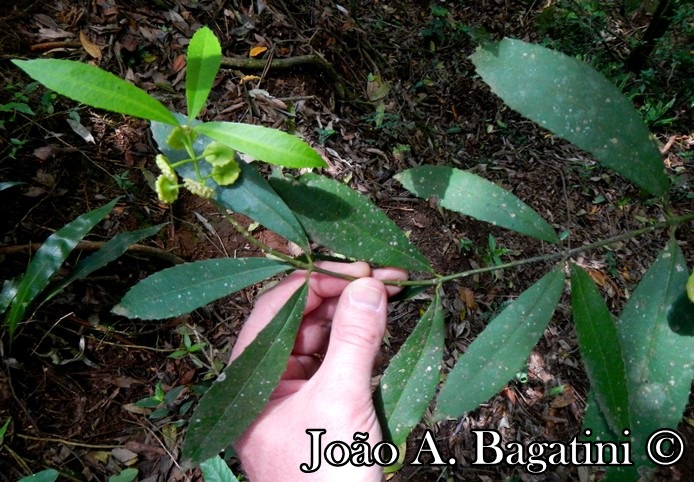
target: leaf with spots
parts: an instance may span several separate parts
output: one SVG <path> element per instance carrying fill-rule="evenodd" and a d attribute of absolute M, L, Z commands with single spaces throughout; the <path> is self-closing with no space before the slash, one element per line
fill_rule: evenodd
<path fill-rule="evenodd" d="M 627 98 L 601 74 L 587 64 L 556 51 L 518 40 L 505 39 L 500 42 L 480 47 L 471 57 L 478 74 L 504 102 L 527 118 L 592 154 L 602 163 L 654 195 L 662 195 L 667 191 L 669 184 L 658 148 L 638 112 Z"/>
<path fill-rule="evenodd" d="M 442 362 L 445 333 L 443 309 L 438 289 L 433 301 L 401 348 L 391 361 L 382 378 L 375 395 L 375 401 L 384 431 L 388 433 L 390 440 L 398 446 L 406 441 L 408 435 L 421 419 L 435 393 L 439 380 L 440 366 Z"/>
<path fill-rule="evenodd" d="M 615 323 L 597 287 L 589 275 L 577 265 L 571 264 L 571 292 L 575 326 L 582 360 L 595 397 L 612 430 L 616 433 L 632 425 L 629 409 L 629 396 L 622 348 L 618 337 Z"/>
<path fill-rule="evenodd" d="M 350 257 L 367 261 L 376 265 L 399 267 L 407 270 L 432 272 L 432 268 L 424 256 L 410 241 L 402 230 L 367 198 L 342 183 L 317 174 L 309 173 L 295 179 L 281 178 L 270 178 L 270 184 L 292 210 L 306 231 L 313 240 L 335 252 Z"/>
<path fill-rule="evenodd" d="M 21 279 L 5 286 L 9 293 L 14 295 L 9 304 L 9 311 L 5 319 L 11 339 L 17 327 L 24 317 L 29 306 L 46 287 L 75 247 L 115 206 L 117 198 L 106 205 L 81 215 L 48 237 L 33 257 Z M 7 300 L 8 295 L 3 294 L 0 298 Z"/>
<path fill-rule="evenodd" d="M 290 265 L 269 258 L 219 258 L 186 263 L 162 270 L 147 277 L 131 288 L 112 312 L 115 314 L 131 318 L 150 319 L 160 319 L 172 317 L 187 313 L 211 302 L 273 276 L 292 269 Z"/>
<path fill-rule="evenodd" d="M 674 237 L 646 273 L 625 306 L 617 323 L 617 331 L 624 354 L 627 380 L 630 391 L 630 407 L 633 423 L 631 427 L 636 446 L 642 447 L 650 434 L 661 428 L 676 428 L 686 407 L 694 374 L 694 305 L 687 298 L 685 287 L 688 276 L 687 263 Z M 647 463 L 646 455 L 640 449 L 634 456 L 634 464 L 641 465 Z"/>
<path fill-rule="evenodd" d="M 535 211 L 510 192 L 491 182 L 472 173 L 444 166 L 421 166 L 404 171 L 395 176 L 410 192 L 423 199 L 435 197 L 442 207 L 467 215 L 479 220 L 510 229 L 517 232 L 553 243 L 559 242 L 559 238 L 552 227 Z"/>
<path fill-rule="evenodd" d="M 473 341 L 448 375 L 445 383 L 439 394 L 434 419 L 438 421 L 450 417 L 459 417 L 465 412 L 471 411 L 497 393 L 511 380 L 527 358 L 549 322 L 563 292 L 564 278 L 562 266 L 558 266 L 525 291 L 488 324 L 484 331 Z"/>
<path fill-rule="evenodd" d="M 588 392 L 583 426 L 580 437 L 581 441 L 600 442 L 612 442 L 618 444 L 633 441 L 629 436 L 625 436 L 622 430 L 615 432 L 610 428 L 606 418 L 595 396 L 595 389 Z M 618 466 L 603 466 L 606 472 L 601 482 L 635 482 L 639 480 L 639 472 L 634 464 Z M 635 449 L 642 452 L 642 447 L 636 447 L 632 442 L 630 452 L 626 453 L 619 446 L 617 453 L 613 454 L 608 450 L 598 452 L 597 447 L 591 452 L 592 460 L 597 461 L 597 457 L 602 453 L 603 462 L 609 461 L 609 457 L 615 457 L 622 463 L 628 455 L 630 461 Z M 585 436 L 586 430 L 589 430 L 589 435 Z"/>
<path fill-rule="evenodd" d="M 182 450 L 184 462 L 192 464 L 196 464 L 216 455 L 239 437 L 263 409 L 285 370 L 302 319 L 308 292 L 308 283 L 304 285 L 294 293 L 271 321 L 233 362 L 229 364 L 217 380 L 207 391 L 201 399 L 190 420 L 189 426 Z"/>

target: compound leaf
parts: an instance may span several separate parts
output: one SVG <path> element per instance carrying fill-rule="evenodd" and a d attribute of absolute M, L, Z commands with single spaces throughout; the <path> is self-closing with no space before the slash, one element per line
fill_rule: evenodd
<path fill-rule="evenodd" d="M 383 266 L 392 266 L 417 271 L 432 271 L 431 267 L 424 256 L 409 240 L 402 230 L 367 198 L 342 183 L 310 172 L 296 179 L 272 178 L 270 184 L 292 210 L 306 231 L 313 240 L 337 253 L 351 257 L 365 260 Z"/>
<path fill-rule="evenodd" d="M 574 319 L 582 360 L 591 384 L 593 393 L 601 408 L 602 412 L 614 433 L 621 433 L 621 430 L 632 426 L 629 410 L 629 396 L 622 348 L 617 333 L 615 323 L 603 300 L 597 287 L 588 274 L 574 263 L 571 267 L 571 290 Z"/>
<path fill-rule="evenodd" d="M 18 324 L 23 318 L 29 305 L 45 288 L 80 240 L 113 209 L 117 201 L 115 199 L 106 205 L 84 214 L 67 224 L 47 238 L 39 249 L 27 268 L 22 278 L 10 288 L 17 291 L 10 303 L 9 311 L 5 320 L 12 338 Z"/>
<path fill-rule="evenodd" d="M 472 410 L 502 389 L 522 365 L 539 339 L 550 320 L 563 291 L 564 279 L 562 267 L 558 266 L 525 291 L 488 324 L 484 331 L 478 336 L 459 359 L 447 378 L 445 383 L 439 394 L 434 420 L 440 420 L 449 417 L 459 417 L 465 412 Z"/>
<path fill-rule="evenodd" d="M 50 89 L 64 96 L 86 105 L 118 113 L 174 125 L 178 125 L 176 118 L 165 106 L 141 89 L 126 81 L 106 71 L 94 66 L 75 61 L 56 59 L 36 59 L 32 60 L 13 60 L 12 62 L 31 77 Z"/>
<path fill-rule="evenodd" d="M 441 206 L 468 216 L 530 236 L 557 244 L 559 239 L 553 228 L 535 211 L 514 195 L 501 187 L 475 174 L 450 167 L 440 166 L 421 166 L 404 171 L 395 176 L 410 192 L 423 199 L 433 196 L 437 198 Z"/>
<path fill-rule="evenodd" d="M 285 370 L 304 311 L 309 286 L 305 284 L 294 293 L 273 319 L 257 336 L 233 362 L 229 364 L 217 380 L 206 392 L 192 416 L 186 438 L 183 445 L 183 459 L 191 463 L 198 463 L 217 454 L 239 437 L 263 409 Z"/>
<path fill-rule="evenodd" d="M 325 161 L 304 141 L 294 136 L 280 130 L 249 124 L 226 122 L 209 122 L 196 125 L 194 129 L 199 133 L 223 143 L 236 150 L 261 161 L 280 166 L 291 168 L 304 168 L 327 167 Z"/>
<path fill-rule="evenodd" d="M 205 105 L 221 63 L 222 52 L 218 39 L 208 27 L 203 26 L 192 36 L 187 52 L 186 83 L 186 94 L 189 120 L 195 119 Z"/>
<path fill-rule="evenodd" d="M 387 426 L 392 442 L 398 446 L 406 441 L 408 435 L 421 419 L 435 393 L 439 380 L 439 372 L 443 354 L 443 348 L 445 333 L 443 308 L 438 290 L 433 301 L 415 328 L 390 363 L 381 380 L 375 396 L 377 405 L 387 421 Z"/>
<path fill-rule="evenodd" d="M 162 319 L 180 315 L 191 311 L 260 281 L 291 269 L 290 265 L 269 258 L 219 258 L 186 263 L 162 270 L 149 276 L 131 288 L 118 305 L 113 308 L 112 313 L 131 318 L 150 319 Z"/>
<path fill-rule="evenodd" d="M 670 184 L 664 172 L 661 155 L 646 126 L 629 100 L 601 74 L 586 64 L 564 54 L 518 40 L 505 39 L 498 43 L 479 48 L 471 57 L 480 76 L 505 103 L 521 114 L 592 154 L 602 163 L 654 195 L 663 195 Z"/>

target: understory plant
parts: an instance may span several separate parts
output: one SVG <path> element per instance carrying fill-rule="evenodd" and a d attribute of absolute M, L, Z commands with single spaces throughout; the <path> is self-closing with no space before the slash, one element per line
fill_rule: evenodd
<path fill-rule="evenodd" d="M 7 331 L 11 342 L 17 329 L 22 321 L 26 318 L 30 308 L 36 308 L 61 292 L 73 281 L 84 278 L 122 255 L 131 245 L 157 233 L 164 225 L 155 226 L 118 234 L 104 244 L 93 254 L 79 261 L 66 277 L 51 285 L 52 280 L 64 264 L 68 257 L 86 235 L 111 212 L 119 199 L 115 199 L 109 203 L 79 216 L 48 237 L 35 254 L 24 273 L 14 279 L 4 280 L 0 295 L 0 315 L 6 314 L 2 325 Z M 18 183 L 0 183 L 0 190 Z"/>
<path fill-rule="evenodd" d="M 253 284 L 296 269 L 325 273 L 314 261 L 328 252 L 375 265 L 400 267 L 413 273 L 409 281 L 385 280 L 387 284 L 405 286 L 405 294 L 432 288 L 431 303 L 386 370 L 375 394 L 386 436 L 400 447 L 436 397 L 432 422 L 459 418 L 500 392 L 521 368 L 549 322 L 565 288 L 567 268 L 570 275 L 573 316 L 582 358 L 591 384 L 585 427 L 592 429 L 592 437 L 616 442 L 624 439 L 623 430 L 630 429 L 635 466 L 607 468 L 608 480 L 637 480 L 640 468 L 651 466 L 643 450 L 644 440 L 657 428 L 675 428 L 683 415 L 694 371 L 694 304 L 687 292 L 688 267 L 676 239 L 676 227 L 694 220 L 694 214 L 669 217 L 667 195 L 669 184 L 657 146 L 633 106 L 611 83 L 584 63 L 537 45 L 510 39 L 482 46 L 471 56 L 480 77 L 513 109 L 594 156 L 602 163 L 662 202 L 664 221 L 573 249 L 564 247 L 554 227 L 511 192 L 475 174 L 447 166 L 424 165 L 401 172 L 396 177 L 406 190 L 423 199 L 435 198 L 443 208 L 546 242 L 549 254 L 512 262 L 494 259 L 491 266 L 455 273 L 439 273 L 399 227 L 367 198 L 341 182 L 314 172 L 293 175 L 276 169 L 269 178 L 261 173 L 258 162 L 242 162 L 237 153 L 285 168 L 319 168 L 326 165 L 320 156 L 298 137 L 264 127 L 228 122 L 201 122 L 194 119 L 204 107 L 220 65 L 221 47 L 210 29 L 202 28 L 192 37 L 188 51 L 186 81 L 187 115 L 173 113 L 142 90 L 98 68 L 75 62 L 47 59 L 14 61 L 18 67 L 54 91 L 88 105 L 147 119 L 159 148 L 157 192 L 161 200 L 173 203 L 182 187 L 211 200 L 236 230 L 269 255 L 264 258 L 224 258 L 185 263 L 153 274 L 132 287 L 112 312 L 129 318 L 160 319 L 181 315 Z M 261 412 L 285 367 L 302 317 L 307 290 L 304 284 L 238 358 L 229 365 L 205 393 L 191 417 L 181 453 L 186 464 L 201 464 L 229 446 Z M 446 282 L 485 272 L 513 268 L 530 263 L 549 263 L 549 271 L 497 314 L 459 357 L 452 370 L 441 377 L 446 324 L 441 291 Z M 580 253 L 658 230 L 669 230 L 671 236 L 616 320 L 608 310 L 594 282 L 572 259 Z M 241 213 L 299 246 L 303 255 L 291 257 L 264 245 L 228 213 Z"/>

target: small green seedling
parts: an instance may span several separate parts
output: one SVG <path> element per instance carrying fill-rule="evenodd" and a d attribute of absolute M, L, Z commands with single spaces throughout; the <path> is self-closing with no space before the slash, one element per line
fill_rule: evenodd
<path fill-rule="evenodd" d="M 12 280 L 5 280 L 0 295 L 0 314 L 7 312 L 4 322 L 11 341 L 21 321 L 26 317 L 27 311 L 40 295 L 44 294 L 43 301 L 49 300 L 72 282 L 85 277 L 119 257 L 133 244 L 156 233 L 163 225 L 118 234 L 106 243 L 100 250 L 79 262 L 70 274 L 45 293 L 50 283 L 69 255 L 81 240 L 112 210 L 116 203 L 117 199 L 104 206 L 83 214 L 51 235 L 38 250 L 23 274 Z"/>

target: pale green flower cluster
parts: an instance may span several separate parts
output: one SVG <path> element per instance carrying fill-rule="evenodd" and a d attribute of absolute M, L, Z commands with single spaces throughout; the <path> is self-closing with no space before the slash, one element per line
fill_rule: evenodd
<path fill-rule="evenodd" d="M 201 197 L 209 199 L 213 198 L 215 192 L 213 188 L 207 185 L 206 181 L 210 178 L 214 180 L 218 186 L 227 186 L 233 184 L 238 178 L 240 174 L 240 168 L 235 159 L 235 151 L 227 145 L 217 142 L 211 142 L 204 150 L 202 156 L 212 167 L 211 175 L 203 177 L 198 175 L 198 179 L 184 178 L 182 184 L 179 184 L 177 175 L 174 168 L 168 159 L 162 154 L 157 155 L 155 161 L 161 173 L 157 178 L 155 187 L 159 200 L 166 203 L 172 203 L 177 199 L 180 187 L 184 187 L 192 193 Z M 186 148 L 186 142 L 191 143 L 195 138 L 196 134 L 187 126 L 181 126 L 173 129 L 167 140 L 167 144 L 174 149 L 182 149 Z M 177 165 L 187 162 L 197 162 L 201 159 L 190 159 L 176 164 Z"/>

